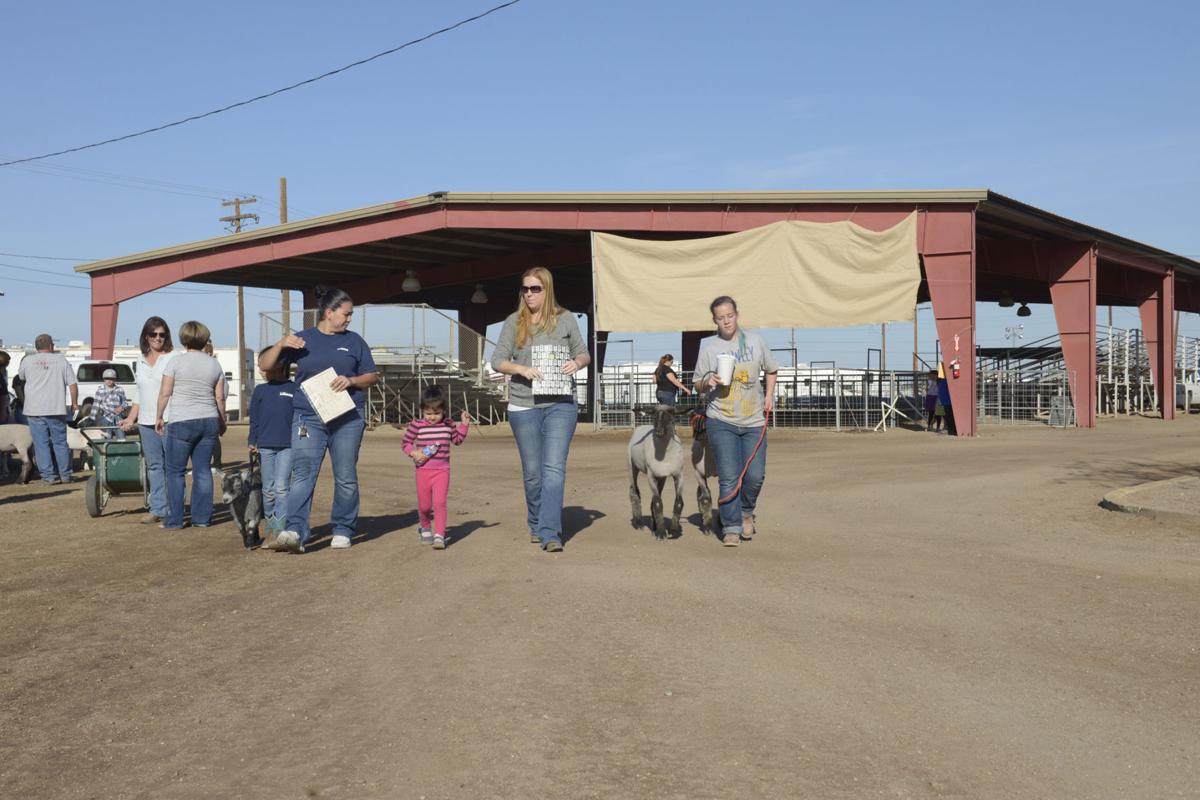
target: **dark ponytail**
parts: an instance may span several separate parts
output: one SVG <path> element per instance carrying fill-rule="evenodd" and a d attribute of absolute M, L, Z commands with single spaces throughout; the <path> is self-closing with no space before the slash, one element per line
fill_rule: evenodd
<path fill-rule="evenodd" d="M 314 288 L 317 300 L 317 316 L 318 322 L 324 320 L 326 311 L 338 308 L 344 303 L 353 301 L 349 294 L 339 288 L 319 285 Z"/>

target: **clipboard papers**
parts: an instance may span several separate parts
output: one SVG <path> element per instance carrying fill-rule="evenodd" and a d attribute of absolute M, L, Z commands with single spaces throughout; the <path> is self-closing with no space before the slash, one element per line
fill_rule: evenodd
<path fill-rule="evenodd" d="M 575 384 L 573 376 L 562 374 L 561 370 L 564 364 L 571 359 L 570 348 L 560 345 L 537 344 L 532 346 L 531 359 L 531 366 L 538 370 L 544 378 L 532 381 L 532 390 L 534 395 L 566 396 L 574 393 Z"/>
<path fill-rule="evenodd" d="M 335 391 L 330 388 L 330 383 L 338 376 L 332 368 L 327 369 L 302 382 L 300 387 L 304 392 L 314 410 L 323 422 L 328 422 L 354 409 L 355 404 L 348 391 Z"/>

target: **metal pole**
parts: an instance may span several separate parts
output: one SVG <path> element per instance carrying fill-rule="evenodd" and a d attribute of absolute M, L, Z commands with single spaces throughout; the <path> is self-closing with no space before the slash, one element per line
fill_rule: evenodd
<path fill-rule="evenodd" d="M 592 386 L 593 406 L 593 431 L 600 430 L 601 422 L 600 408 L 601 404 L 601 388 L 600 377 L 601 367 L 598 349 L 598 334 L 599 330 L 598 317 L 598 299 L 596 291 L 596 280 L 594 268 L 590 270 L 592 286 L 592 302 L 591 306 L 592 322 L 592 356 L 591 373 L 588 380 L 594 381 Z"/>
<path fill-rule="evenodd" d="M 918 363 L 919 339 L 918 335 L 919 327 L 918 304 L 914 304 L 913 331 L 913 340 L 912 371 L 918 373 Z"/>
<path fill-rule="evenodd" d="M 238 422 L 245 420 L 247 407 L 246 400 L 246 384 L 245 331 L 244 308 L 244 292 L 243 287 L 239 285 L 237 291 L 237 373 L 239 383 L 238 400 Z"/>
<path fill-rule="evenodd" d="M 887 323 L 881 323 L 881 357 L 880 368 L 881 374 L 887 370 Z"/>
<path fill-rule="evenodd" d="M 835 367 L 834 370 L 835 409 L 835 430 L 841 431 L 841 379 L 839 369 Z"/>

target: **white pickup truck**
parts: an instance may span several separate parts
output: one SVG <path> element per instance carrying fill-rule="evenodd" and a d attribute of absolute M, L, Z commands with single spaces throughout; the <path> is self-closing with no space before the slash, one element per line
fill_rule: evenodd
<path fill-rule="evenodd" d="M 70 362 L 75 369 L 78 387 L 78 398 L 81 406 L 89 400 L 94 398 L 97 388 L 103 385 L 102 373 L 107 369 L 114 369 L 117 374 L 116 383 L 123 388 L 130 406 L 138 400 L 135 374 L 136 364 L 122 361 L 105 361 L 86 360 L 79 362 Z"/>

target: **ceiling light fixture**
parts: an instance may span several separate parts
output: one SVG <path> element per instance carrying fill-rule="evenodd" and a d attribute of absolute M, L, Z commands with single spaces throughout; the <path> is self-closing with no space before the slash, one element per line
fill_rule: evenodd
<path fill-rule="evenodd" d="M 416 275 L 415 270 L 410 269 L 406 271 L 406 276 L 402 283 L 402 291 L 406 293 L 415 293 L 421 291 L 421 285 Z"/>
<path fill-rule="evenodd" d="M 1014 304 L 1014 299 L 1011 291 L 1007 289 L 1003 289 L 1000 293 L 998 304 L 999 308 L 1011 308 Z"/>
<path fill-rule="evenodd" d="M 474 304 L 486 304 L 488 301 L 488 297 L 484 290 L 482 283 L 476 283 L 474 291 L 470 298 L 470 302 Z"/>
<path fill-rule="evenodd" d="M 1026 303 L 1022 302 L 1016 313 L 1017 317 L 1027 317 L 1031 316 L 1032 312 Z"/>

